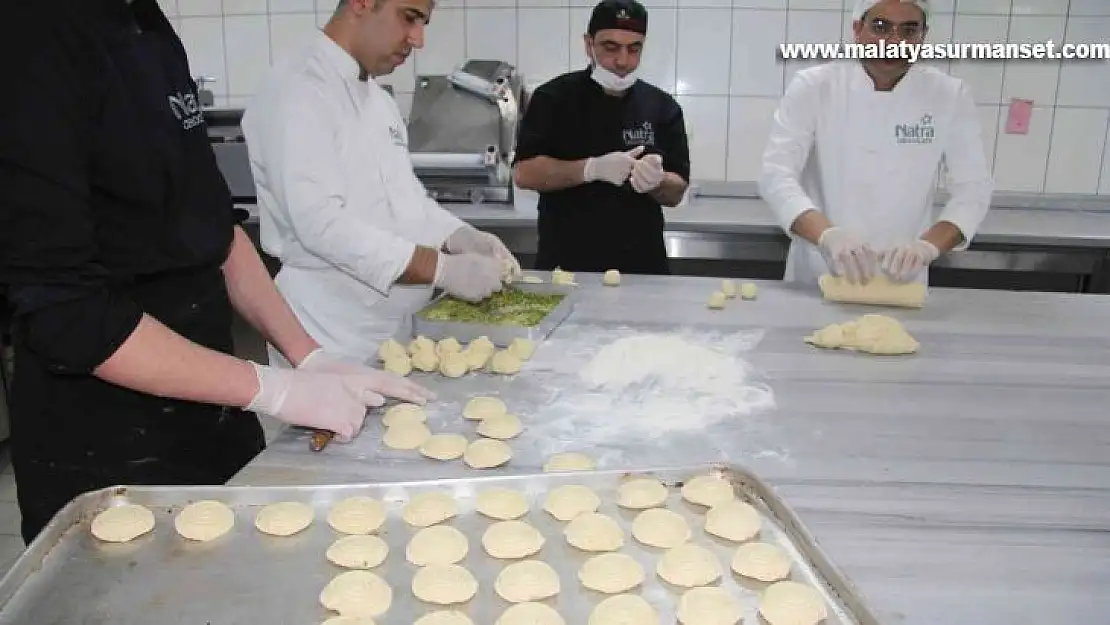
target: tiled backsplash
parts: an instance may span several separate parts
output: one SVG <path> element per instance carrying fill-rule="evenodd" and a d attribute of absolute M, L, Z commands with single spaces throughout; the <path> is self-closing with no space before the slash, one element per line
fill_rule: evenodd
<path fill-rule="evenodd" d="M 773 109 L 798 63 L 784 63 L 775 57 L 778 43 L 843 41 L 850 34 L 852 0 L 648 0 L 649 30 L 642 68 L 644 78 L 675 94 L 686 112 L 695 179 L 754 181 Z M 1110 61 L 973 61 L 942 62 L 941 66 L 968 81 L 975 92 L 985 132 L 986 149 L 999 191 L 1110 194 Z M 586 63 L 582 37 L 594 0 L 438 0 L 423 48 L 383 82 L 392 84 L 404 111 L 409 107 L 416 73 L 445 74 L 466 58 L 496 58 L 515 64 L 531 86 Z M 301 42 L 328 19 L 337 0 L 161 0 L 188 48 L 194 73 L 214 75 L 217 105 L 245 106 L 266 66 Z M 934 0 L 929 42 L 1110 42 L 1110 0 Z M 1032 99 L 1035 105 L 1028 134 L 1005 134 L 1006 107 L 1012 98 Z"/>

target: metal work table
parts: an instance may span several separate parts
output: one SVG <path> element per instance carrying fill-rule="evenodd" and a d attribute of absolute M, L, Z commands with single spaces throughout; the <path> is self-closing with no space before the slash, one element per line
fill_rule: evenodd
<path fill-rule="evenodd" d="M 511 443 L 515 456 L 500 473 L 536 473 L 549 453 L 573 449 L 595 457 L 602 468 L 667 466 L 721 460 L 748 465 L 778 490 L 887 623 L 913 625 L 1110 624 L 1110 386 L 1110 296 L 934 289 L 923 311 L 881 310 L 900 319 L 923 346 L 917 355 L 884 359 L 811 348 L 800 339 L 817 328 L 877 309 L 827 304 L 816 293 L 762 281 L 756 301 L 730 300 L 724 311 L 709 311 L 704 303 L 719 282 L 709 278 L 625 276 L 620 288 L 603 288 L 597 275 L 581 274 L 577 309 L 516 377 L 473 375 L 457 380 L 417 375 L 439 394 L 428 410 L 432 430 L 472 432 L 461 420 L 461 407 L 470 395 L 499 394 L 525 424 L 525 432 Z M 637 403 L 631 400 L 587 425 L 573 423 L 574 413 L 597 414 L 598 394 L 587 394 L 574 374 L 604 343 L 639 332 L 676 332 L 735 354 L 753 366 L 753 379 L 774 391 L 775 407 L 691 429 L 655 435 L 638 422 Z M 441 463 L 380 446 L 380 425 L 370 420 L 360 439 L 312 454 L 305 434 L 289 429 L 232 481 L 236 484 L 343 483 L 477 475 L 459 462 Z"/>

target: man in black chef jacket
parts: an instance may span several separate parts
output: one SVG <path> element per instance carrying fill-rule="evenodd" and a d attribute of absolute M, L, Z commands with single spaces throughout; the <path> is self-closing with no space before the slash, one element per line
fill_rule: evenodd
<path fill-rule="evenodd" d="M 664 220 L 661 206 L 674 207 L 681 201 L 688 184 L 690 167 L 688 146 L 682 110 L 672 96 L 636 76 L 647 31 L 647 11 L 637 0 L 604 0 L 593 9 L 584 41 L 590 65 L 585 69 L 564 74 L 538 87 L 532 94 L 520 125 L 514 165 L 516 185 L 540 192 L 536 269 L 599 272 L 615 268 L 623 273 L 666 274 L 670 272 L 663 238 Z"/>
<path fill-rule="evenodd" d="M 242 410 L 269 414 L 288 423 L 329 430 L 346 441 L 358 430 L 369 406 L 381 405 L 385 394 L 423 403 L 428 393 L 404 379 L 329 356 L 307 335 L 277 292 L 253 245 L 234 220 L 230 193 L 216 165 L 183 47 L 154 0 L 63 0 L 59 2 L 8 2 L 0 25 L 0 57 L 7 86 L 0 98 L 0 286 L 12 306 L 15 361 L 11 406 L 12 452 L 25 540 L 30 542 L 61 507 L 81 492 L 117 484 L 222 484 L 265 446 L 258 418 Z M 267 367 L 233 358 L 230 331 L 233 306 L 298 367 L 294 370 Z"/>

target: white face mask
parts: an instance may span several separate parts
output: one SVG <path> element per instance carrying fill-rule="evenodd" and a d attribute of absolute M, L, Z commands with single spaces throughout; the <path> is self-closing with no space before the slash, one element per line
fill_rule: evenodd
<path fill-rule="evenodd" d="M 604 89 L 612 91 L 624 91 L 632 87 L 638 79 L 635 70 L 622 77 L 608 70 L 594 62 L 591 77 L 596 82 Z"/>

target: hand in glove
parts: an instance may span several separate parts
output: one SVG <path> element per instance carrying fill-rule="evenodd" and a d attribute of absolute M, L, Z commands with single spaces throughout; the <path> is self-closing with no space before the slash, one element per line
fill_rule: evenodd
<path fill-rule="evenodd" d="M 939 250 L 932 243 L 922 240 L 918 240 L 898 246 L 884 252 L 881 256 L 881 269 L 893 280 L 899 282 L 908 282 L 914 279 L 933 262 L 939 257 Z"/>
<path fill-rule="evenodd" d="M 502 278 L 503 270 L 501 261 L 493 257 L 472 253 L 465 254 L 439 254 L 434 285 L 465 301 L 480 302 L 503 288 Z"/>
<path fill-rule="evenodd" d="M 649 154 L 636 161 L 631 173 L 631 185 L 637 193 L 647 193 L 659 187 L 665 176 L 661 156 L 657 154 Z"/>
<path fill-rule="evenodd" d="M 384 398 L 372 390 L 374 383 L 363 376 L 327 374 L 265 366 L 252 363 L 258 378 L 259 391 L 245 410 L 267 415 L 289 424 L 333 432 L 341 443 L 350 441 L 361 429 L 368 408 L 384 405 Z"/>
<path fill-rule="evenodd" d="M 602 156 L 589 158 L 585 164 L 583 175 L 585 182 L 604 181 L 619 187 L 628 179 L 637 160 L 644 150 L 644 146 L 638 146 L 632 150 L 611 152 Z"/>
<path fill-rule="evenodd" d="M 818 243 L 829 267 L 834 275 L 845 277 L 851 284 L 867 283 L 875 274 L 879 257 L 867 244 L 853 234 L 838 227 L 830 227 L 825 230 L 819 238 Z"/>
<path fill-rule="evenodd" d="M 416 404 L 423 404 L 434 398 L 434 394 L 426 388 L 395 374 L 369 367 L 359 363 L 334 356 L 319 347 L 304 358 L 297 368 L 302 371 L 314 373 L 326 373 L 355 376 L 356 384 L 362 384 L 366 391 Z"/>
<path fill-rule="evenodd" d="M 509 277 L 515 279 L 522 275 L 522 270 L 517 259 L 498 237 L 490 233 L 479 230 L 465 224 L 449 236 L 445 243 L 445 248 L 452 254 L 474 253 L 492 257 L 501 261 L 504 273 Z"/>

